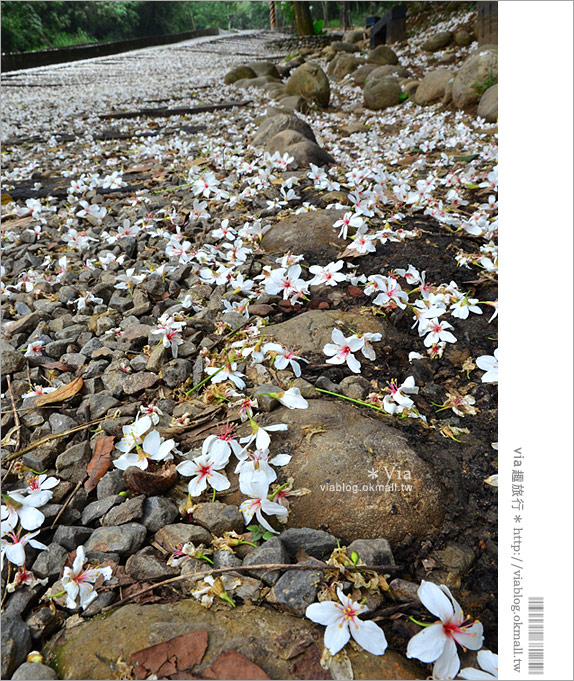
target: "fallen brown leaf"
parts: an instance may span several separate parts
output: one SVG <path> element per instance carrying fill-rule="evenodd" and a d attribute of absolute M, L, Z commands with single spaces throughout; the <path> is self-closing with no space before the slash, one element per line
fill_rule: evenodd
<path fill-rule="evenodd" d="M 96 441 L 93 455 L 87 467 L 88 479 L 84 482 L 84 486 L 88 494 L 96 487 L 98 483 L 108 470 L 111 464 L 111 453 L 114 448 L 114 437 L 110 436 L 100 435 Z"/>
<path fill-rule="evenodd" d="M 148 469 L 143 471 L 137 467 L 133 466 L 128 467 L 124 472 L 124 480 L 129 491 L 135 494 L 143 494 L 147 496 L 154 496 L 166 492 L 174 486 L 177 479 L 177 473 L 174 463 L 164 465 L 163 467 L 155 471 Z"/>
<path fill-rule="evenodd" d="M 144 679 L 154 674 L 157 678 L 164 678 L 187 670 L 201 662 L 207 648 L 208 640 L 207 630 L 197 630 L 178 636 L 166 641 L 135 652 L 130 656 L 128 663 L 134 665 L 134 679 Z"/>
<path fill-rule="evenodd" d="M 258 666 L 240 653 L 234 650 L 228 650 L 218 656 L 211 666 L 203 671 L 202 676 L 206 679 L 214 679 L 222 681 L 229 680 L 241 681 L 244 680 L 250 680 L 254 681 L 271 679 L 259 666 Z"/>
<path fill-rule="evenodd" d="M 38 396 L 35 400 L 35 406 L 38 407 L 67 400 L 77 394 L 83 388 L 83 378 L 80 376 L 53 392 Z"/>
<path fill-rule="evenodd" d="M 12 220 L 8 220 L 4 219 L 3 222 L 5 228 L 22 228 L 26 226 L 33 221 L 33 217 L 30 215 L 28 216 L 23 216 Z"/>
<path fill-rule="evenodd" d="M 60 361 L 54 360 L 44 356 L 39 356 L 34 358 L 35 365 L 39 365 L 43 368 L 50 370 L 58 370 L 64 372 L 74 371 L 74 368 Z"/>

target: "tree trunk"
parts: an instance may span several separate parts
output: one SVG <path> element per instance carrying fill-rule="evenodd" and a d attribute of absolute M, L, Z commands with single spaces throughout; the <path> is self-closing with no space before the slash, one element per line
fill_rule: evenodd
<path fill-rule="evenodd" d="M 324 26 L 326 29 L 329 25 L 329 13 L 328 2 L 326 1 L 322 1 L 321 3 L 323 12 Z"/>
<path fill-rule="evenodd" d="M 341 26 L 345 31 L 351 29 L 350 20 L 350 9 L 348 0 L 341 2 L 340 18 L 340 22 Z"/>
<path fill-rule="evenodd" d="M 295 16 L 297 36 L 304 36 L 313 35 L 313 23 L 311 17 L 309 6 L 309 2 L 305 1 L 294 1 L 293 5 Z"/>

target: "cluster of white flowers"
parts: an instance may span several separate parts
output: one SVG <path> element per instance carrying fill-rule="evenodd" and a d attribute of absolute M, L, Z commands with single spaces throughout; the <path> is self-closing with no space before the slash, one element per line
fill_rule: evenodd
<path fill-rule="evenodd" d="M 282 523 L 286 521 L 289 507 L 284 494 L 279 497 L 280 487 L 270 494 L 269 487 L 278 478 L 273 466 L 284 466 L 290 462 L 291 456 L 287 454 L 278 454 L 273 457 L 270 453 L 271 438 L 270 433 L 287 430 L 287 424 L 262 425 L 255 420 L 253 410 L 257 405 L 257 400 L 242 399 L 242 417 L 250 422 L 251 434 L 239 439 L 235 439 L 234 428 L 228 427 L 217 435 L 209 435 L 203 443 L 201 454 L 178 464 L 177 469 L 180 474 L 191 478 L 188 484 L 188 492 L 191 497 L 197 497 L 210 486 L 216 492 L 228 489 L 231 484 L 223 472 L 233 454 L 237 461 L 235 471 L 239 476 L 240 491 L 248 497 L 240 507 L 247 525 L 255 514 L 261 525 L 270 532 L 276 532 L 262 514 L 276 515 Z M 295 386 L 288 390 L 268 394 L 290 409 L 306 409 L 309 405 Z"/>
<path fill-rule="evenodd" d="M 371 343 L 380 341 L 382 337 L 380 333 L 370 333 L 366 332 L 360 335 L 356 334 L 346 337 L 344 335 L 340 329 L 334 328 L 331 335 L 332 343 L 324 344 L 323 351 L 330 358 L 325 361 L 331 364 L 345 364 L 355 373 L 361 373 L 361 364 L 357 359 L 353 353 L 360 351 L 365 358 L 374 360 L 376 356 Z"/>
<path fill-rule="evenodd" d="M 498 675 L 498 656 L 483 649 L 478 654 L 478 660 L 481 670 L 466 668 L 460 671 L 460 661 L 457 650 L 457 643 L 465 650 L 479 651 L 483 644 L 483 627 L 481 622 L 467 620 L 462 609 L 446 586 L 423 581 L 417 592 L 421 603 L 440 620 L 433 624 L 423 625 L 423 629 L 410 640 L 407 649 L 407 657 L 416 658 L 425 663 L 433 663 L 432 679 L 453 679 L 460 673 L 462 679 L 496 679 Z M 352 600 L 338 587 L 337 592 L 338 601 L 328 600 L 308 605 L 305 615 L 314 622 L 325 626 L 324 645 L 332 656 L 336 655 L 352 637 L 363 649 L 375 655 L 383 655 L 388 647 L 384 631 L 374 621 L 362 620 L 358 616 L 369 611 L 366 605 Z"/>
<path fill-rule="evenodd" d="M 40 533 L 45 517 L 40 509 L 49 502 L 53 495 L 52 489 L 59 483 L 57 478 L 44 474 L 34 475 L 25 477 L 25 487 L 17 490 L 2 493 L 1 518 L 1 560 L 5 558 L 18 568 L 13 581 L 7 586 L 8 590 L 12 591 L 20 586 L 26 585 L 33 586 L 39 583 L 46 584 L 47 580 L 37 580 L 33 574 L 25 566 L 26 560 L 25 547 L 29 544 L 32 548 L 45 551 L 48 547 L 34 538 Z"/>
<path fill-rule="evenodd" d="M 176 449 L 176 442 L 172 439 L 165 440 L 155 428 L 151 427 L 157 422 L 158 414 L 157 408 L 144 408 L 143 415 L 139 414 L 134 423 L 122 427 L 123 435 L 116 447 L 122 454 L 113 463 L 119 469 L 124 470 L 131 466 L 135 466 L 146 471 L 150 461 L 160 462 L 173 459 Z"/>

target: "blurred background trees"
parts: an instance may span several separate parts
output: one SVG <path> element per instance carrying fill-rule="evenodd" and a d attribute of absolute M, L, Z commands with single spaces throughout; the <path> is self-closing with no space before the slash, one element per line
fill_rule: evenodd
<path fill-rule="evenodd" d="M 264 1 L 205 2 L 193 1 L 107 1 L 89 2 L 67 1 L 20 1 L 9 0 L 1 2 L 1 35 L 3 52 L 16 52 L 84 43 L 117 40 L 185 31 L 209 27 L 224 29 L 269 28 L 269 3 Z M 283 30 L 296 30 L 301 35 L 308 35 L 326 28 L 346 28 L 350 25 L 364 25 L 365 16 L 380 15 L 397 2 L 315 2 L 275 2 L 279 27 Z"/>

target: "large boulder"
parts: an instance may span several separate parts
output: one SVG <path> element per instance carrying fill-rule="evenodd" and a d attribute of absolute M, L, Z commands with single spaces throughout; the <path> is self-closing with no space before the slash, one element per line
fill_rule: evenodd
<path fill-rule="evenodd" d="M 351 79 L 356 85 L 363 86 L 367 77 L 368 77 L 371 72 L 380 67 L 377 64 L 367 63 L 363 65 L 358 67 L 352 74 Z"/>
<path fill-rule="evenodd" d="M 359 52 L 360 48 L 355 44 L 351 42 L 339 41 L 335 41 L 331 43 L 331 48 L 336 52 L 341 52 L 352 53 Z"/>
<path fill-rule="evenodd" d="M 398 346 L 405 343 L 406 337 L 384 318 L 360 315 L 353 311 L 325 310 L 312 310 L 298 315 L 282 323 L 266 327 L 266 335 L 273 337 L 276 341 L 287 347 L 296 346 L 302 355 L 324 361 L 322 350 L 324 345 L 331 342 L 332 331 L 340 322 L 358 333 L 380 333 L 382 337 L 380 343 L 384 345 L 391 345 Z M 309 414 L 307 410 L 301 413 Z"/>
<path fill-rule="evenodd" d="M 346 32 L 343 37 L 343 42 L 354 43 L 360 42 L 364 36 L 364 29 L 356 29 Z"/>
<path fill-rule="evenodd" d="M 455 76 L 454 72 L 448 69 L 441 68 L 428 72 L 425 76 L 417 89 L 414 99 L 417 104 L 424 105 L 441 100 L 444 96 L 446 87 L 448 83 Z"/>
<path fill-rule="evenodd" d="M 279 152 L 280 154 L 289 153 L 293 158 L 298 167 L 310 166 L 310 164 L 321 166 L 328 164 L 335 163 L 335 159 L 317 144 L 312 142 L 300 133 L 291 129 L 286 129 L 274 136 L 265 147 L 265 151 L 272 153 Z"/>
<path fill-rule="evenodd" d="M 266 678 L 262 676 L 250 676 L 254 670 L 236 669 L 236 675 L 224 677 L 216 674 L 214 662 L 224 651 L 236 651 L 261 668 L 272 679 L 328 678 L 319 665 L 323 646 L 324 628 L 307 619 L 261 607 L 241 605 L 233 609 L 215 605 L 208 610 L 196 599 L 183 599 L 176 603 L 143 605 L 129 604 L 114 611 L 104 618 L 92 620 L 64 631 L 47 645 L 47 660 L 58 672 L 58 679 L 109 679 L 112 673 L 110 665 L 120 658 L 126 662 L 134 652 L 193 631 L 207 630 L 208 647 L 201 662 L 193 668 L 193 678 Z M 349 644 L 345 649 L 350 659 L 355 679 L 404 679 L 425 678 L 426 669 L 397 651 L 387 650 L 384 656 L 374 656 L 355 646 Z M 191 678 L 190 671 L 178 678 Z"/>
<path fill-rule="evenodd" d="M 454 41 L 457 46 L 465 47 L 469 45 L 473 42 L 473 37 L 469 31 L 464 28 L 461 28 L 456 31 L 454 35 Z"/>
<path fill-rule="evenodd" d="M 238 80 L 233 83 L 235 87 L 242 89 L 253 87 L 260 89 L 265 88 L 268 84 L 272 83 L 277 84 L 280 86 L 282 85 L 281 80 L 268 75 L 263 75 L 265 76 L 260 76 L 248 78 L 243 78 Z"/>
<path fill-rule="evenodd" d="M 306 62 L 297 68 L 291 75 L 286 83 L 285 90 L 287 94 L 298 95 L 302 97 L 310 103 L 315 103 L 322 107 L 328 106 L 330 98 L 330 87 L 328 77 L 320 66 L 314 62 Z"/>
<path fill-rule="evenodd" d="M 407 78 L 412 76 L 409 71 L 403 67 L 399 65 L 391 65 L 387 65 L 377 66 L 377 74 L 379 77 L 388 76 L 392 76 L 400 78 Z"/>
<path fill-rule="evenodd" d="M 257 75 L 253 69 L 245 65 L 241 65 L 234 68 L 227 73 L 224 78 L 224 84 L 232 84 L 240 80 L 245 79 L 254 79 Z"/>
<path fill-rule="evenodd" d="M 276 97 L 282 108 L 288 110 L 293 111 L 297 111 L 305 113 L 310 109 L 306 101 L 302 97 L 295 95 L 288 95 L 284 92 Z"/>
<path fill-rule="evenodd" d="M 290 499 L 290 515 L 286 527 L 315 527 L 329 532 L 344 542 L 385 537 L 393 544 L 434 534 L 440 530 L 444 517 L 444 502 L 443 491 L 432 468 L 411 449 L 405 436 L 397 429 L 389 425 L 393 418 L 369 413 L 341 400 L 313 399 L 306 410 L 293 410 L 283 407 L 262 418 L 262 424 L 285 423 L 290 427 L 287 431 L 274 433 L 271 447 L 273 452 L 290 452 L 293 456 L 290 463 L 278 470 L 279 481 L 284 482 L 290 477 L 294 478 L 296 488 L 308 488 L 312 493 Z M 303 428 L 310 424 L 317 433 L 309 441 Z M 334 324 L 325 329 L 329 332 L 334 328 Z M 385 325 L 377 323 L 385 332 Z"/>
<path fill-rule="evenodd" d="M 333 76 L 338 82 L 347 76 L 364 64 L 364 60 L 345 53 L 340 53 L 329 65 L 328 70 L 328 74 Z"/>
<path fill-rule="evenodd" d="M 282 255 L 289 251 L 298 254 L 302 253 L 309 261 L 318 264 L 326 264 L 334 260 L 345 247 L 347 242 L 337 237 L 338 231 L 331 226 L 343 216 L 344 212 L 330 209 L 309 212 L 291 216 L 276 223 L 264 236 L 261 243 L 262 248 L 270 255 Z"/>
<path fill-rule="evenodd" d="M 365 107 L 375 110 L 378 110 L 397 105 L 401 102 L 402 89 L 396 78 L 381 73 L 377 69 L 369 74 L 365 82 L 363 93 Z"/>
<path fill-rule="evenodd" d="M 498 50 L 496 46 L 485 46 L 480 48 L 467 58 L 458 72 L 453 83 L 452 97 L 454 105 L 459 108 L 464 108 L 478 103 L 486 85 L 491 85 L 497 82 L 498 76 Z"/>
<path fill-rule="evenodd" d="M 250 68 L 255 72 L 256 76 L 270 76 L 279 80 L 280 76 L 279 71 L 274 63 L 267 61 L 251 61 L 253 62 L 248 62 L 246 66 Z"/>
<path fill-rule="evenodd" d="M 498 85 L 496 84 L 486 90 L 480 100 L 477 111 L 478 116 L 484 118 L 487 122 L 494 123 L 498 121 Z"/>
<path fill-rule="evenodd" d="M 268 144 L 271 139 L 277 134 L 285 130 L 292 130 L 297 132 L 312 142 L 316 143 L 316 139 L 314 133 L 307 123 L 293 114 L 277 114 L 263 119 L 253 139 L 253 145 L 257 147 L 262 147 Z"/>
<path fill-rule="evenodd" d="M 397 55 L 391 48 L 386 45 L 379 45 L 368 53 L 367 58 L 367 62 L 382 65 L 395 65 L 399 63 Z"/>
<path fill-rule="evenodd" d="M 451 41 L 453 37 L 453 33 L 450 31 L 444 31 L 438 33 L 426 40 L 422 47 L 423 50 L 430 52 L 434 52 L 439 50 L 447 46 Z"/>

